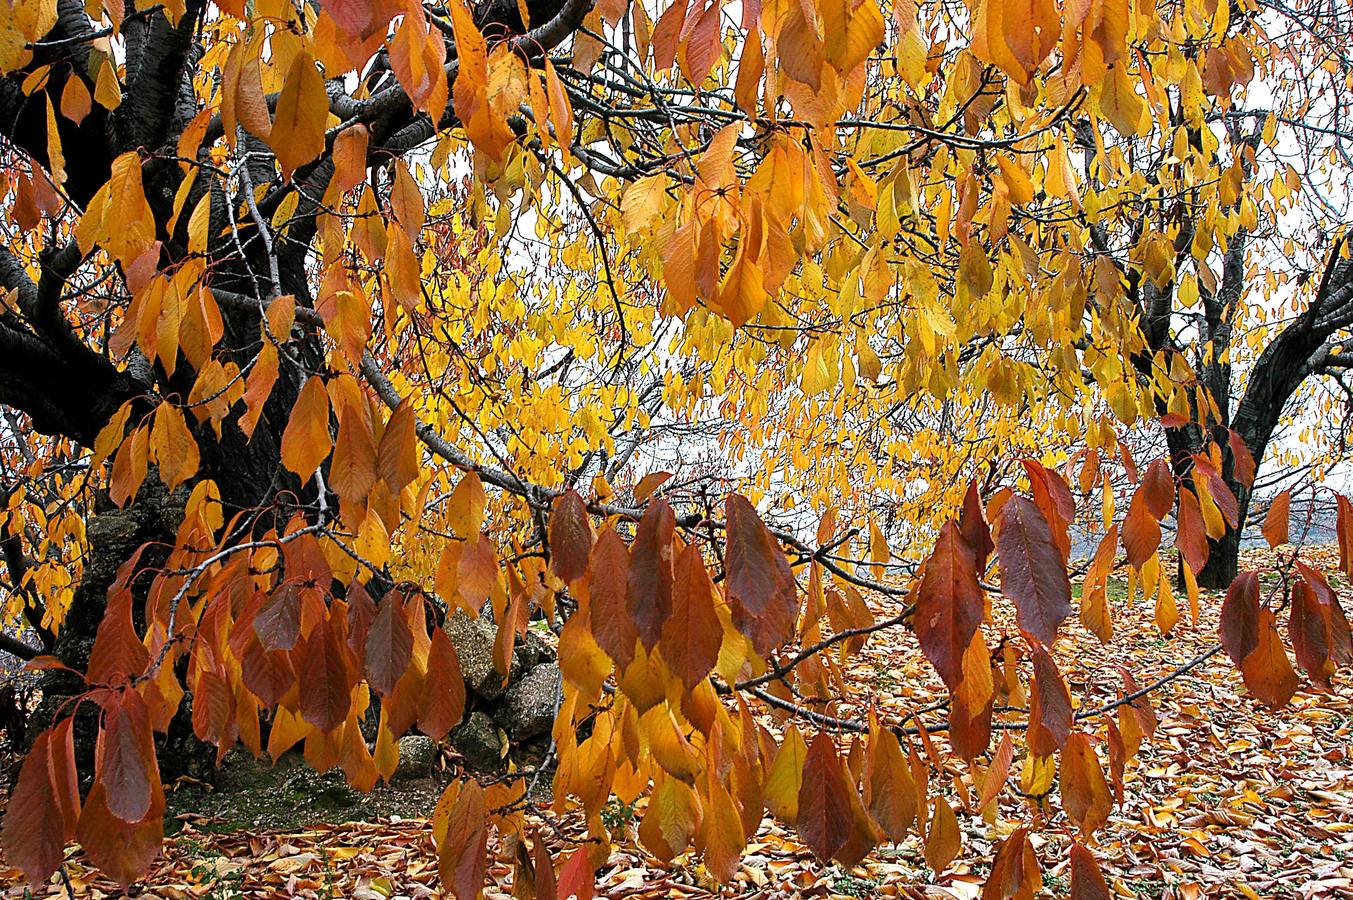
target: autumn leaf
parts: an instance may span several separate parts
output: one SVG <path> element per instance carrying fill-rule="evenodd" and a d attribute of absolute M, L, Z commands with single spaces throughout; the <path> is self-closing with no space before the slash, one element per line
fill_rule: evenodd
<path fill-rule="evenodd" d="M 1069 579 L 1045 518 L 1032 501 L 1013 495 L 1002 508 L 996 539 L 996 546 L 1003 593 L 1014 602 L 1020 629 L 1045 647 L 1052 647 L 1058 625 L 1071 613 Z"/>

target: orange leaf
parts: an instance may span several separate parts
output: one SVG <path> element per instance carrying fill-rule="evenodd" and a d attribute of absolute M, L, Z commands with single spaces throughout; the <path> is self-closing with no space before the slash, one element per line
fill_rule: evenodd
<path fill-rule="evenodd" d="M 0 841 L 8 860 L 19 867 L 34 887 L 44 884 L 62 863 L 65 843 L 73 836 L 80 808 L 74 761 L 72 730 L 73 719 L 68 718 L 38 736 L 24 759 L 17 781 L 8 799 Z"/>
<path fill-rule="evenodd" d="M 464 714 L 466 699 L 465 683 L 457 653 L 445 631 L 438 626 L 433 632 L 428 653 L 428 666 L 418 713 L 419 729 L 435 740 L 440 740 L 454 727 L 459 724 Z"/>
<path fill-rule="evenodd" d="M 1270 547 L 1274 549 L 1288 542 L 1289 538 L 1290 509 L 1291 493 L 1290 488 L 1277 495 L 1270 504 L 1265 516 L 1262 527 L 1262 532 Z"/>
<path fill-rule="evenodd" d="M 671 615 L 662 626 L 661 643 L 662 655 L 672 672 L 682 679 L 688 690 L 693 690 L 709 673 L 717 662 L 723 634 L 714 603 L 714 589 L 697 546 L 689 543 L 681 553 L 675 567 Z"/>
<path fill-rule="evenodd" d="M 328 115 L 328 100 L 323 78 L 309 52 L 302 50 L 293 59 L 277 101 L 273 125 L 267 138 L 285 177 L 289 180 L 296 169 L 316 158 L 325 148 L 325 126 Z"/>
<path fill-rule="evenodd" d="M 1068 737 L 1061 756 L 1061 794 L 1064 809 L 1070 819 L 1078 825 L 1083 835 L 1088 835 L 1106 823 L 1112 807 L 1112 797 L 1096 754 L 1087 735 L 1082 732 L 1077 732 Z"/>
<path fill-rule="evenodd" d="M 329 399 L 322 380 L 318 375 L 312 375 L 301 389 L 282 437 L 281 454 L 283 465 L 305 481 L 309 479 L 332 449 L 329 427 Z"/>

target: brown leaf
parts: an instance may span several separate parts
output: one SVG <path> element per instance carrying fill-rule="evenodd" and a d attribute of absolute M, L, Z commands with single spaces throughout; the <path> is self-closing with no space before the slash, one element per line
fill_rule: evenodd
<path fill-rule="evenodd" d="M 627 604 L 639 638 L 647 650 L 651 651 L 660 639 L 663 626 L 672 613 L 674 515 L 669 503 L 660 499 L 653 502 L 640 520 L 630 551 L 628 578 L 626 590 Z"/>
<path fill-rule="evenodd" d="M 1092 853 L 1079 842 L 1073 842 L 1070 859 L 1071 863 L 1070 896 L 1071 900 L 1110 900 L 1114 896 L 1106 882 L 1097 861 Z"/>
<path fill-rule="evenodd" d="M 663 625 L 661 641 L 662 657 L 672 672 L 680 678 L 688 690 L 693 690 L 709 673 L 717 662 L 723 634 L 714 603 L 714 589 L 697 546 L 689 544 L 682 551 L 675 566 L 672 614 Z"/>
<path fill-rule="evenodd" d="M 583 576 L 586 572 L 593 544 L 593 538 L 585 503 L 577 491 L 570 489 L 556 498 L 552 506 L 549 528 L 549 542 L 551 562 L 555 572 L 564 582 L 571 582 Z"/>
<path fill-rule="evenodd" d="M 973 550 L 963 538 L 958 527 L 951 521 L 945 524 L 925 565 L 916 601 L 915 629 L 922 651 L 937 671 L 951 692 L 957 690 L 963 677 L 962 658 L 978 630 L 984 613 L 984 601 L 978 578 L 976 557 Z"/>
<path fill-rule="evenodd" d="M 1030 714 L 1030 721 L 1033 725 L 1029 733 L 1030 750 L 1037 756 L 1045 756 L 1064 746 L 1072 724 L 1072 710 L 1069 692 L 1051 655 L 1039 648 L 1033 650 L 1034 673 Z"/>
<path fill-rule="evenodd" d="M 623 541 L 615 531 L 608 528 L 599 537 L 592 551 L 590 566 L 590 623 L 593 636 L 598 645 L 622 671 L 634 660 L 637 631 L 629 609 L 627 596 L 630 564 L 628 551 Z"/>
<path fill-rule="evenodd" d="M 404 615 L 404 605 L 395 591 L 388 591 L 371 623 L 364 646 L 364 668 L 368 684 L 383 697 L 391 693 L 409 665 L 412 656 L 413 642 L 412 632 Z"/>
<path fill-rule="evenodd" d="M 1059 625 L 1071 613 L 1069 577 L 1044 516 L 1034 503 L 1020 496 L 1012 496 L 1002 508 L 996 542 L 1002 590 L 1015 604 L 1017 623 L 1023 632 L 1046 647 L 1051 647 Z"/>
<path fill-rule="evenodd" d="M 297 651 L 296 666 L 299 678 L 299 706 L 301 717 L 307 722 L 326 734 L 341 726 L 347 718 L 351 705 L 351 692 L 356 679 L 350 660 L 350 651 L 338 633 L 338 628 L 329 616 L 318 621 L 309 636 Z"/>
<path fill-rule="evenodd" d="M 785 555 L 749 501 L 737 493 L 729 493 L 725 502 L 727 545 L 725 562 L 727 593 L 733 608 L 735 626 L 751 638 L 754 648 L 763 656 L 789 639 L 797 612 L 796 585 Z"/>

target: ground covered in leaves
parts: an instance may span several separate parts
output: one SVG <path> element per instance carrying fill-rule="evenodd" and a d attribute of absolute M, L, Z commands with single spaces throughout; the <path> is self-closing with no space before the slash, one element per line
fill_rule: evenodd
<path fill-rule="evenodd" d="M 1248 697 L 1229 660 L 1220 652 L 1151 697 L 1162 724 L 1128 772 L 1125 798 L 1093 847 L 1117 895 L 1126 898 L 1276 897 L 1353 898 L 1353 690 L 1342 673 L 1332 694 L 1300 693 L 1289 708 L 1272 714 Z M 445 773 L 357 798 L 325 780 L 302 784 L 294 773 L 261 779 L 253 788 L 203 795 L 196 785 L 184 785 L 166 852 L 141 889 L 146 897 L 418 898 L 438 895 L 436 862 L 427 819 Z M 850 872 L 818 864 L 789 830 L 768 820 L 749 846 L 735 884 L 722 888 L 722 896 L 978 897 L 995 844 L 1020 822 L 1042 817 L 1035 841 L 1044 870 L 1043 898 L 1067 896 L 1070 828 L 1054 800 L 1041 806 L 1017 795 L 1015 771 L 994 815 L 976 816 L 974 773 L 953 761 L 943 776 L 932 776 L 956 802 L 964 849 L 946 871 L 935 874 L 926 866 L 919 837 L 882 848 Z M 1161 637 L 1140 594 L 1130 606 L 1117 580 L 1114 641 L 1106 647 L 1072 620 L 1056 654 L 1074 699 L 1112 701 L 1121 682 L 1117 666 L 1128 666 L 1142 685 L 1166 674 L 1215 644 L 1219 596 L 1204 594 L 1197 625 L 1185 614 L 1173 636 Z M 876 635 L 848 668 L 861 703 L 832 710 L 849 715 L 872 701 L 881 712 L 924 710 L 943 694 L 909 633 L 897 629 Z M 598 896 L 705 897 L 721 894 L 696 861 L 666 867 L 645 856 L 630 837 L 639 822 L 634 809 L 613 805 L 604 818 L 618 840 L 597 881 Z M 117 893 L 112 884 L 83 868 L 76 853 L 66 867 L 69 882 L 53 881 L 49 896 L 97 897 Z M 493 864 L 488 897 L 512 895 L 511 859 Z M 544 831 L 560 851 L 565 837 L 582 838 L 582 824 L 566 821 Z M 8 896 L 25 896 L 21 875 L 0 869 Z M 1248 564 L 1262 571 L 1278 568 L 1275 555 L 1259 550 Z M 1332 571 L 1331 551 L 1318 548 L 1302 553 Z M 878 615 L 895 613 L 895 603 L 877 601 Z M 943 713 L 929 713 L 922 720 L 939 723 Z"/>

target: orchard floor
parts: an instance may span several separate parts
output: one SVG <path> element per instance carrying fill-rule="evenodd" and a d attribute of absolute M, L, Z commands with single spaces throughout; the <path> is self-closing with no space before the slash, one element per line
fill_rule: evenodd
<path fill-rule="evenodd" d="M 1281 713 L 1265 712 L 1247 695 L 1227 657 L 1219 653 L 1151 698 L 1162 725 L 1127 773 L 1126 796 L 1093 847 L 1117 896 L 1125 898 L 1353 898 L 1353 690 L 1348 672 L 1340 673 L 1333 694 L 1302 693 Z M 136 891 L 146 897 L 246 897 L 385 898 L 438 896 L 436 863 L 427 819 L 439 787 L 434 779 L 380 790 L 372 799 L 298 809 L 272 787 L 209 803 L 213 818 L 182 814 L 155 870 Z M 598 897 L 814 896 L 948 898 L 978 898 L 994 842 L 1037 813 L 1008 788 L 993 823 L 958 810 L 964 846 L 951 868 L 937 875 L 926 867 L 918 838 L 883 847 L 851 872 L 819 865 L 788 830 L 767 820 L 748 848 L 735 883 L 720 890 L 692 860 L 668 868 L 645 856 L 633 841 L 620 841 L 598 878 Z M 1145 685 L 1214 644 L 1219 596 L 1203 594 L 1201 622 L 1191 625 L 1186 612 L 1171 639 L 1158 635 L 1149 605 L 1125 606 L 1119 581 L 1113 642 L 1104 648 L 1072 618 L 1056 654 L 1074 698 L 1086 703 L 1112 701 L 1123 664 Z M 939 685 L 907 632 L 877 634 L 848 670 L 860 699 L 887 710 L 916 710 L 939 698 Z M 1054 801 L 1034 841 L 1044 870 L 1043 899 L 1068 896 L 1067 850 L 1072 831 Z M 116 888 L 84 868 L 74 851 L 67 865 L 70 886 L 54 881 L 45 896 L 115 896 Z M 487 896 L 507 898 L 512 892 L 512 868 L 502 861 L 491 866 Z M 605 817 L 618 836 L 637 825 L 632 810 L 612 806 Z M 6 897 L 25 896 L 19 873 L 0 869 Z M 1333 570 L 1332 551 L 1314 547 L 1303 554 Z M 1274 555 L 1257 551 L 1247 566 L 1272 569 Z M 965 766 L 952 763 L 945 777 L 972 778 Z M 578 823 L 565 821 L 558 833 L 577 834 Z M 887 616 L 891 604 L 881 601 L 875 611 Z M 1335 582 L 1348 604 L 1347 585 Z"/>

